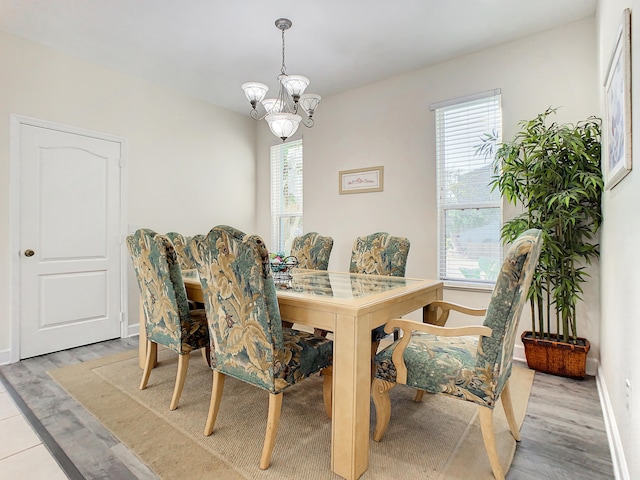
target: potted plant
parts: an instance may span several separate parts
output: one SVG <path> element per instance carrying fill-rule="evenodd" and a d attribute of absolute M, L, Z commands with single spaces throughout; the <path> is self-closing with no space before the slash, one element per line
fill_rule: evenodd
<path fill-rule="evenodd" d="M 539 263 L 529 294 L 532 321 L 531 330 L 523 333 L 522 338 L 529 367 L 543 372 L 583 379 L 586 373 L 586 357 L 590 346 L 588 340 L 578 336 L 576 305 L 582 298 L 582 285 L 589 275 L 584 268 L 600 255 L 596 235 L 602 221 L 601 202 L 603 183 L 601 171 L 601 122 L 596 116 L 575 124 L 547 123 L 548 117 L 557 111 L 553 107 L 531 120 L 518 123 L 520 130 L 511 141 L 495 146 L 495 136 L 487 135 L 481 147 L 485 154 L 495 152 L 494 176 L 490 184 L 510 203 L 523 205 L 524 212 L 504 223 L 501 232 L 502 241 L 510 242 L 526 229 L 534 227 L 542 230 L 544 242 Z"/>

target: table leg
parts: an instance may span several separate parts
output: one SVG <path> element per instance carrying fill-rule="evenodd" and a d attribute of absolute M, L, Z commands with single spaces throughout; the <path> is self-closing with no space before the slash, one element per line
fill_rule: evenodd
<path fill-rule="evenodd" d="M 423 307 L 423 323 L 433 324 L 434 325 L 438 325 L 437 318 L 437 310 L 429 311 L 429 303 Z M 443 290 L 444 289 L 440 288 L 436 290 L 436 300 L 443 300 Z"/>
<path fill-rule="evenodd" d="M 370 414 L 371 330 L 368 326 L 367 318 L 361 318 L 345 315 L 337 315 L 334 342 L 333 377 L 332 453 L 332 471 L 348 480 L 356 480 L 367 470 L 369 457 Z"/>

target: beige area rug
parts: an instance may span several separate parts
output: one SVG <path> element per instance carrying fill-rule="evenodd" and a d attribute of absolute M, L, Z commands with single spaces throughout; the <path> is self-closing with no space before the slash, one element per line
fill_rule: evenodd
<path fill-rule="evenodd" d="M 330 471 L 331 422 L 325 416 L 322 399 L 322 378 L 310 378 L 285 392 L 280 425 L 270 468 L 262 472 L 258 467 L 267 419 L 268 396 L 266 392 L 231 378 L 227 379 L 215 431 L 209 438 L 203 435 L 210 398 L 212 373 L 198 352 L 192 355 L 186 382 L 178 409 L 172 412 L 169 408 L 177 367 L 177 355 L 165 350 L 159 352 L 159 364 L 152 372 L 147 389 L 140 391 L 138 387 L 142 372 L 138 365 L 137 350 L 50 371 L 49 375 L 89 411 L 146 464 L 163 479 L 198 479 L 331 480 L 341 478 Z M 400 385 L 391 390 L 392 415 L 388 431 L 380 443 L 371 441 L 369 469 L 361 478 L 365 480 L 383 480 L 405 478 L 438 479 L 493 479 L 491 469 L 484 448 L 475 405 L 443 396 L 426 394 L 422 403 L 413 403 L 414 390 Z M 514 365 L 511 386 L 516 418 L 521 425 L 525 414 L 534 371 Z M 494 422 L 500 459 L 506 472 L 512 460 L 516 443 L 510 435 L 502 406 L 494 410 Z M 371 423 L 373 430 L 375 411 L 372 404 Z"/>

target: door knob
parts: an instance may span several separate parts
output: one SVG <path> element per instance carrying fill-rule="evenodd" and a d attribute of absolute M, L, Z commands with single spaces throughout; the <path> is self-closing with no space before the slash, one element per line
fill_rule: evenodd
<path fill-rule="evenodd" d="M 27 257 L 31 257 L 36 253 L 32 250 L 30 249 L 26 249 L 28 250 L 25 250 L 24 255 Z"/>

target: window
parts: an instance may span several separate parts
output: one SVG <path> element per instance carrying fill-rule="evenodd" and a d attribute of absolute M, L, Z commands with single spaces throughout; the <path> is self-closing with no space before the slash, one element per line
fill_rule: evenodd
<path fill-rule="evenodd" d="M 502 247 L 500 238 L 501 218 L 501 199 L 498 191 L 491 192 L 490 183 L 493 173 L 493 158 L 478 151 L 486 135 L 492 135 L 498 144 L 501 140 L 501 113 L 500 90 L 493 91 L 432 105 L 430 109 L 435 110 L 436 132 L 437 189 L 439 278 L 445 281 L 469 283 L 481 285 L 495 282 L 502 262 Z"/>
<path fill-rule="evenodd" d="M 296 140 L 271 147 L 271 245 L 270 252 L 290 252 L 292 240 L 303 232 L 303 149 L 302 140 Z"/>

